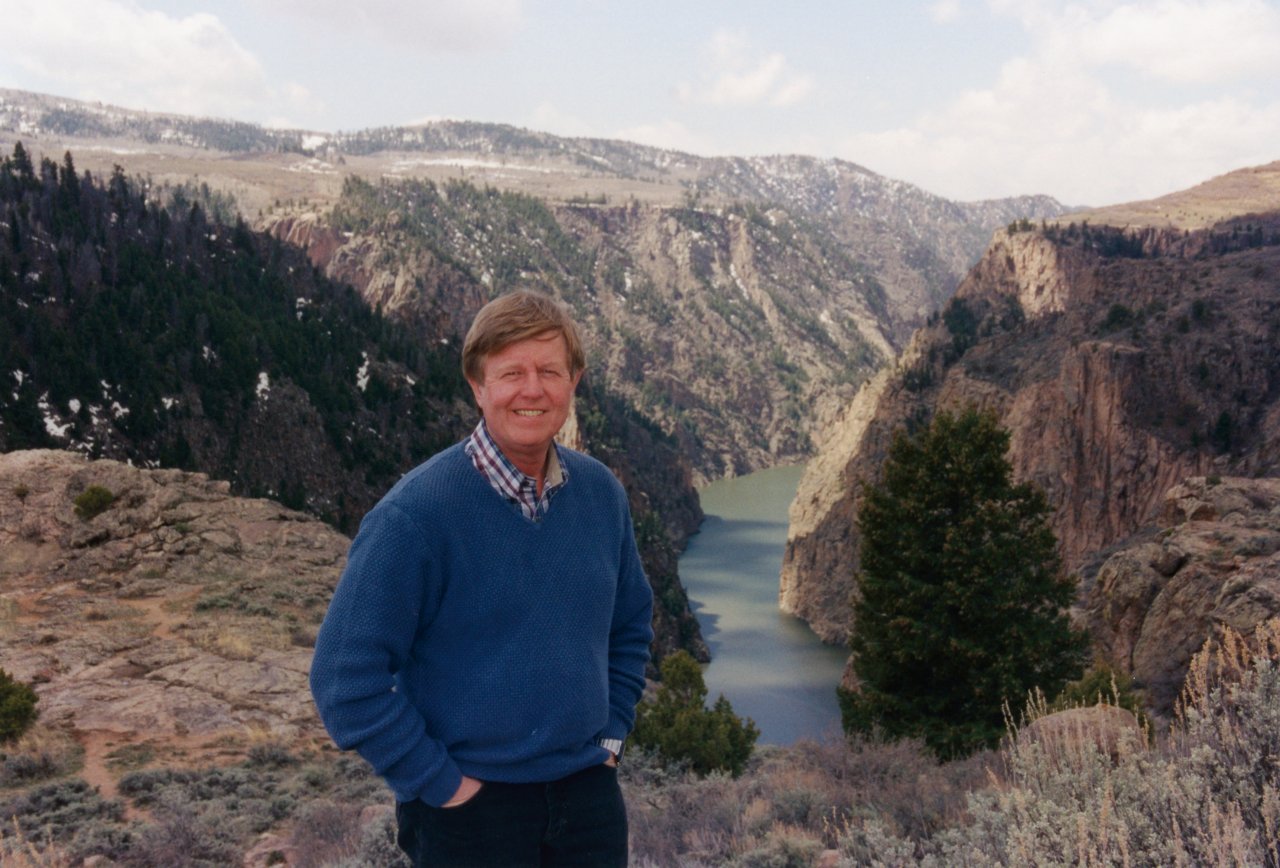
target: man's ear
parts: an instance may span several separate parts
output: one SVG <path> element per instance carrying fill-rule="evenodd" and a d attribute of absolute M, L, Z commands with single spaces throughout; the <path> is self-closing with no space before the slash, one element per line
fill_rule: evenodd
<path fill-rule="evenodd" d="M 468 377 L 465 378 L 470 387 L 477 406 L 480 404 L 480 391 L 482 387 L 480 383 Z"/>

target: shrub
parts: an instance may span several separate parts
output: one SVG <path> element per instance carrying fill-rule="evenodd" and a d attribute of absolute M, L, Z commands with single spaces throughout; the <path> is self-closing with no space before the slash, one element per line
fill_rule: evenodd
<path fill-rule="evenodd" d="M 637 718 L 632 740 L 637 744 L 657 751 L 669 763 L 686 763 L 695 773 L 708 774 L 714 771 L 727 771 L 735 776 L 742 773 L 760 731 L 749 717 L 744 723 L 734 712 L 728 700 L 722 694 L 711 709 L 704 708 L 707 691 L 699 665 L 687 652 L 679 650 L 664 659 L 661 666 L 662 681 L 654 701 L 642 701 L 637 708 Z"/>
<path fill-rule="evenodd" d="M 39 697 L 29 685 L 16 681 L 4 670 L 0 668 L 0 744 L 13 740 L 22 735 L 36 719 L 38 713 L 35 707 Z"/>
<path fill-rule="evenodd" d="M 60 731 L 41 731 L 37 729 L 29 731 L 21 737 L 10 742 L 0 757 L 0 787 L 29 786 L 40 781 L 54 778 L 79 768 L 82 763 L 83 749 L 70 735 Z"/>
<path fill-rule="evenodd" d="M 20 833 L 29 836 L 48 833 L 53 840 L 64 843 L 71 842 L 77 833 L 102 822 L 117 823 L 123 819 L 123 805 L 116 800 L 105 800 L 82 779 L 75 779 L 43 785 L 0 803 L 0 824 L 14 824 Z"/>
<path fill-rule="evenodd" d="M 84 521 L 90 520 L 105 511 L 115 501 L 115 495 L 107 488 L 97 485 L 91 485 L 74 499 L 75 514 Z"/>
<path fill-rule="evenodd" d="M 353 856 L 358 852 L 361 835 L 360 817 L 359 810 L 326 802 L 317 802 L 309 806 L 300 813 L 291 836 L 295 849 L 293 864 L 299 868 L 319 868 Z"/>
<path fill-rule="evenodd" d="M 1114 757 L 1100 749 L 1050 753 L 1034 741 L 1009 740 L 988 789 L 970 794 L 968 817 L 931 838 L 910 840 L 897 835 L 875 820 L 851 825 L 841 840 L 842 855 L 855 861 L 867 854 L 912 854 L 914 864 L 937 866 L 962 864 L 1005 865 L 1280 865 L 1280 766 L 1275 762 L 1280 746 L 1280 619 L 1261 626 L 1251 643 L 1228 630 L 1194 657 L 1175 721 L 1165 742 L 1151 750 L 1132 742 Z"/>

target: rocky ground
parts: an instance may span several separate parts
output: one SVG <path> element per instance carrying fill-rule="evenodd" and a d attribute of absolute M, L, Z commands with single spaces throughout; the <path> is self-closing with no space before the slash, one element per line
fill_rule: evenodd
<path fill-rule="evenodd" d="M 83 776 L 109 798 L 115 791 L 115 773 L 129 755 L 146 754 L 159 765 L 230 761 L 266 739 L 296 744 L 325 738 L 306 687 L 313 638 L 345 556 L 348 539 L 320 521 L 266 500 L 231 497 L 226 483 L 179 471 L 148 471 L 111 461 L 91 461 L 63 451 L 26 451 L 0 455 L 0 658 L 13 678 L 34 684 L 42 726 L 71 734 L 85 750 Z M 115 498 L 101 514 L 87 519 L 77 516 L 75 499 L 93 485 L 109 490 Z"/>

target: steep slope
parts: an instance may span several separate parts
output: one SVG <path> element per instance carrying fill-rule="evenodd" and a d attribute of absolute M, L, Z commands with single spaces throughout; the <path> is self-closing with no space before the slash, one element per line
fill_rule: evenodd
<path fill-rule="evenodd" d="M 67 161 L 35 167 L 20 147 L 0 164 L 0 356 L 7 387 L 0 391 L 0 451 L 54 446 L 146 466 L 197 470 L 229 482 L 234 494 L 271 496 L 353 533 L 364 513 L 403 472 L 467 433 L 477 419 L 460 375 L 457 344 L 421 339 L 405 325 L 375 314 L 350 286 L 321 277 L 299 251 L 237 223 L 222 225 L 190 202 L 156 204 L 167 191 L 143 188 L 116 172 L 105 187 Z M 674 441 L 602 384 L 580 389 L 575 445 L 604 460 L 627 486 L 641 541 L 641 553 L 661 604 L 655 614 L 656 656 L 681 646 L 704 658 L 706 653 L 675 568 L 676 552 L 702 518 L 689 467 Z"/>
<path fill-rule="evenodd" d="M 600 378 L 675 436 L 702 480 L 737 474 L 808 454 L 811 420 L 829 409 L 892 352 L 888 337 L 875 326 L 885 314 L 884 290 L 831 239 L 801 225 L 780 208 L 765 213 L 744 206 L 717 211 L 629 206 L 548 205 L 531 197 L 454 182 L 442 186 L 413 182 L 372 186 L 351 178 L 330 217 L 267 219 L 274 234 L 306 248 L 328 274 L 358 287 L 370 304 L 409 322 L 432 339 L 457 342 L 457 333 L 484 300 L 518 285 L 541 285 L 570 302 L 587 332 L 590 376 Z"/>
<path fill-rule="evenodd" d="M 164 191 L 147 189 L 117 173 L 105 184 L 77 171 L 69 155 L 60 167 L 46 161 L 37 168 L 20 148 L 0 165 L 0 346 L 6 388 L 0 391 L 0 450 L 57 446 L 148 465 L 199 469 L 232 482 L 236 493 L 274 496 L 351 531 L 363 513 L 400 472 L 458 438 L 470 414 L 454 348 L 438 345 L 416 346 L 407 331 L 376 317 L 351 289 L 318 276 L 299 253 L 238 223 L 220 224 L 199 205 L 176 201 L 160 206 Z"/>
<path fill-rule="evenodd" d="M 1280 300 L 1274 290 L 1280 275 L 1280 211 L 1237 218 L 1197 231 L 1059 224 L 1037 228 L 1026 222 L 1001 232 L 941 315 L 917 333 L 893 370 L 867 386 L 830 435 L 826 452 L 812 463 L 791 510 L 792 524 L 781 578 L 780 605 L 804 618 L 828 641 L 842 641 L 852 628 L 848 603 L 857 567 L 857 484 L 874 480 L 892 431 L 925 422 L 936 409 L 975 404 L 996 409 L 1011 434 L 1011 458 L 1017 476 L 1042 486 L 1055 509 L 1054 526 L 1070 569 L 1086 568 L 1092 555 L 1149 523 L 1170 487 L 1192 476 L 1209 474 L 1254 476 L 1280 474 Z"/>

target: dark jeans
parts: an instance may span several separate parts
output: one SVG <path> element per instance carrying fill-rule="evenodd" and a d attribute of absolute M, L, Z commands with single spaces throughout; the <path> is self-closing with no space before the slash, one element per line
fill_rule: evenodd
<path fill-rule="evenodd" d="M 415 868 L 422 866 L 457 868 L 524 868 L 528 866 L 580 866 L 594 868 L 624 868 L 628 859 L 626 811 L 614 768 L 600 764 L 550 783 L 512 784 L 487 781 L 472 799 L 455 808 L 436 808 L 419 801 L 397 803 L 398 845 L 409 855 Z"/>

